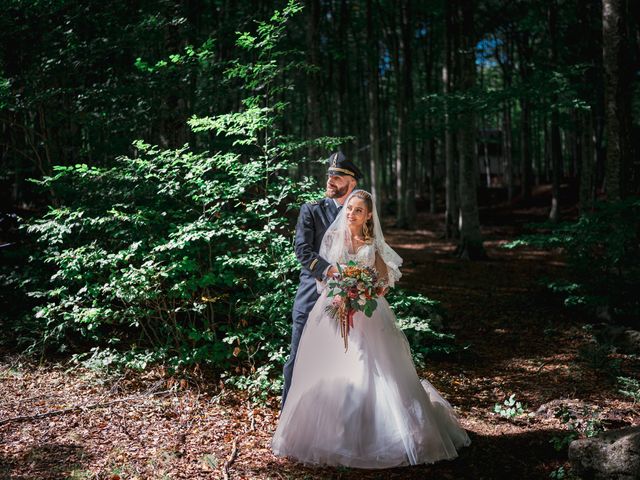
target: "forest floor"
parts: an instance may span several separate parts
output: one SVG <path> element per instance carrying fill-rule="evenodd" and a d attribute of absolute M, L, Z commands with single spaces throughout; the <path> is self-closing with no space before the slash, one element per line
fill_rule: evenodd
<path fill-rule="evenodd" d="M 441 302 L 447 313 L 445 329 L 456 334 L 456 342 L 467 349 L 443 359 L 433 360 L 419 374 L 430 381 L 455 408 L 472 442 L 455 460 L 428 465 L 385 470 L 304 467 L 270 453 L 269 443 L 277 422 L 279 398 L 272 398 L 266 406 L 251 405 L 234 391 L 220 394 L 216 385 L 197 377 L 176 381 L 159 370 L 108 376 L 59 362 L 37 365 L 12 352 L 3 352 L 0 369 L 0 479 L 200 479 L 219 478 L 248 479 L 545 479 L 556 469 L 567 465 L 567 446 L 557 452 L 549 441 L 569 435 L 568 427 L 554 416 L 554 409 L 564 403 L 585 424 L 615 428 L 640 423 L 640 408 L 618 392 L 614 376 L 581 350 L 592 338 L 583 326 L 592 321 L 568 310 L 540 283 L 543 278 L 562 278 L 568 275 L 562 255 L 528 248 L 505 250 L 501 245 L 523 233 L 525 223 L 545 219 L 546 206 L 522 208 L 493 207 L 480 212 L 488 260 L 475 262 L 461 260 L 452 255 L 455 245 L 442 239 L 442 215 L 419 214 L 416 230 L 386 229 L 388 241 L 406 259 L 401 285 Z M 508 420 L 493 412 L 493 406 L 512 395 L 524 404 L 525 414 Z M 623 374 L 640 368 L 637 358 L 614 355 Z M 6 421 L 21 414 L 32 418 Z"/>

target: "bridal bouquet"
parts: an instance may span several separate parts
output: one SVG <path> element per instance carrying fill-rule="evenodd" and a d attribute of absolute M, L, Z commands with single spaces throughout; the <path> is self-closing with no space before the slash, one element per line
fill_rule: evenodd
<path fill-rule="evenodd" d="M 330 317 L 338 321 L 341 328 L 341 335 L 344 340 L 345 352 L 348 348 L 348 337 L 349 331 L 353 326 L 353 318 L 356 312 L 360 311 L 370 318 L 377 307 L 376 291 L 386 286 L 378 277 L 376 270 L 371 267 L 358 265 L 355 261 L 351 261 L 343 268 L 338 264 L 339 275 L 328 281 L 328 297 L 333 297 L 332 302 L 325 308 Z"/>

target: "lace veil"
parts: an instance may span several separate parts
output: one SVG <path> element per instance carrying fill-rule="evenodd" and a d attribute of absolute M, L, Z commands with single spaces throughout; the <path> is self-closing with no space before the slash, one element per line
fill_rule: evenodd
<path fill-rule="evenodd" d="M 361 190 L 354 190 L 346 199 L 343 207 L 324 235 L 320 246 L 319 255 L 333 265 L 346 262 L 348 252 L 354 252 L 351 236 L 347 223 L 346 215 L 347 211 L 346 207 L 353 196 L 356 192 L 363 192 L 371 198 L 371 193 Z M 402 264 L 402 259 L 385 241 L 375 203 L 375 201 L 372 201 L 373 207 L 372 211 L 373 229 L 373 242 L 376 252 L 385 263 L 388 271 L 388 283 L 390 287 L 394 286 L 401 276 L 400 268 Z M 318 287 L 319 292 L 324 286 L 324 282 L 319 282 Z"/>

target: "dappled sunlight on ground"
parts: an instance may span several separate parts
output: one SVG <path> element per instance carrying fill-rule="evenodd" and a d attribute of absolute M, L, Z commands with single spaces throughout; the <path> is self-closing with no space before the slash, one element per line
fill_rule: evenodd
<path fill-rule="evenodd" d="M 590 320 L 581 314 L 569 311 L 541 282 L 542 277 L 567 278 L 568 274 L 562 253 L 541 251 L 531 248 L 505 249 L 501 246 L 523 232 L 525 224 L 546 215 L 546 206 L 519 209 L 512 215 L 482 211 L 488 260 L 476 262 L 462 261 L 454 256 L 455 244 L 443 238 L 442 215 L 419 214 L 415 231 L 391 228 L 392 219 L 386 219 L 386 238 L 405 260 L 400 287 L 422 293 L 443 304 L 445 330 L 454 333 L 461 351 L 442 358 L 427 359 L 426 368 L 417 369 L 420 376 L 433 384 L 453 406 L 472 439 L 472 446 L 461 450 L 459 458 L 430 465 L 375 471 L 334 468 L 311 468 L 272 455 L 269 443 L 277 422 L 279 398 L 270 398 L 267 405 L 251 405 L 242 393 L 218 389 L 218 380 L 194 371 L 179 378 L 169 378 L 160 370 L 103 377 L 81 368 L 66 373 L 64 365 L 35 366 L 6 351 L 0 369 L 0 419 L 41 414 L 46 416 L 0 425 L 0 474 L 8 478 L 136 478 L 199 479 L 222 478 L 225 463 L 231 479 L 440 479 L 547 478 L 552 470 L 566 463 L 566 450 L 556 453 L 549 441 L 567 433 L 566 427 L 553 414 L 554 405 L 565 402 L 598 410 L 607 426 L 622 426 L 640 422 L 640 409 L 620 393 L 609 374 L 593 368 L 579 350 L 590 338 L 582 326 Z M 506 419 L 494 413 L 494 406 L 512 396 L 523 405 L 526 415 Z M 622 371 L 640 370 L 640 360 L 617 355 Z M 66 413 L 47 416 L 47 412 L 59 411 L 82 405 Z"/>

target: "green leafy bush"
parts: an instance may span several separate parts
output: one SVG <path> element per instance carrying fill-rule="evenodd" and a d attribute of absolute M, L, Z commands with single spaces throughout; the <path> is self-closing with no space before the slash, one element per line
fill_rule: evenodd
<path fill-rule="evenodd" d="M 288 19 L 301 9 L 294 1 L 280 12 L 276 12 L 269 22 L 259 23 L 255 34 L 240 33 L 237 45 L 252 53 L 252 63 L 232 62 L 224 80 L 237 83 L 244 96 L 241 111 L 189 120 L 192 130 L 207 138 L 198 145 L 208 145 L 208 150 L 196 151 L 187 145 L 170 151 L 136 140 L 135 155 L 117 157 L 112 165 L 100 167 L 83 164 L 54 167 L 54 174 L 33 182 L 56 195 L 57 202 L 46 214 L 23 225 L 34 245 L 28 276 L 4 278 L 15 286 L 21 284 L 38 306 L 17 327 L 27 352 L 59 351 L 73 353 L 73 358 L 95 368 L 144 368 L 159 361 L 175 369 L 194 364 L 213 366 L 227 385 L 247 390 L 255 401 L 281 391 L 280 373 L 289 350 L 291 308 L 300 267 L 293 252 L 293 226 L 299 205 L 320 195 L 318 187 L 308 178 L 298 183 L 291 178 L 298 159 L 311 143 L 317 148 L 332 149 L 344 140 L 336 137 L 296 141 L 277 129 L 288 105 L 277 100 L 282 88 L 290 88 L 287 72 L 301 66 L 295 62 L 282 63 L 278 43 Z M 394 292 L 389 296 L 419 361 L 429 354 L 452 351 L 451 335 L 440 333 L 429 323 L 440 308 L 425 297 Z"/>
<path fill-rule="evenodd" d="M 635 197 L 617 202 L 600 202 L 595 206 L 594 211 L 585 213 L 576 222 L 557 225 L 551 224 L 536 225 L 533 227 L 548 229 L 547 233 L 532 234 L 505 245 L 506 248 L 514 248 L 524 244 L 548 249 L 561 248 L 566 254 L 575 278 L 571 281 L 548 281 L 548 287 L 564 296 L 567 307 L 581 308 L 606 319 L 610 318 L 619 322 L 637 326 L 640 318 L 640 298 L 637 293 L 640 289 L 640 265 L 637 260 L 640 254 L 640 199 Z"/>
<path fill-rule="evenodd" d="M 449 354 L 460 349 L 455 343 L 453 334 L 443 332 L 441 323 L 444 313 L 439 303 L 420 294 L 410 292 L 394 287 L 387 295 L 387 299 L 396 316 L 399 328 L 403 330 L 410 344 L 413 359 L 418 367 L 425 367 L 427 358 Z M 281 371 L 289 352 L 289 346 L 282 343 L 284 339 L 289 339 L 290 327 L 290 304 L 286 304 L 279 319 L 282 323 L 279 328 L 281 332 L 286 332 L 282 337 L 267 339 L 260 345 L 262 355 L 255 355 L 256 338 L 250 335 L 239 335 L 235 337 L 227 337 L 226 341 L 240 342 L 254 354 L 250 356 L 251 366 L 249 374 L 238 374 L 231 371 L 223 373 L 222 377 L 226 384 L 248 392 L 254 402 L 264 403 L 271 396 L 280 394 L 282 387 Z M 266 355 L 268 360 L 264 361 Z"/>
<path fill-rule="evenodd" d="M 293 253 L 291 220 L 299 203 L 319 194 L 311 181 L 295 182 L 289 173 L 307 142 L 289 139 L 277 130 L 278 121 L 288 105 L 274 101 L 283 85 L 279 78 L 297 65 L 275 63 L 285 23 L 302 8 L 292 1 L 282 12 L 276 12 L 270 21 L 261 23 L 251 41 L 242 33 L 237 46 L 253 51 L 251 64 L 236 63 L 226 72 L 226 81 L 237 82 L 244 95 L 242 111 L 190 120 L 192 129 L 205 135 L 211 150 L 195 152 L 186 145 L 178 150 L 163 150 L 138 140 L 135 157 L 118 157 L 112 167 L 100 167 L 85 165 L 55 166 L 53 175 L 34 182 L 55 194 L 59 204 L 24 226 L 38 246 L 30 261 L 47 275 L 39 288 L 31 288 L 30 295 L 39 302 L 34 318 L 24 330 L 31 351 L 46 347 L 76 351 L 80 358 L 97 365 L 124 365 L 143 368 L 149 362 L 163 360 L 174 366 L 204 363 L 248 374 L 256 362 L 284 350 L 298 265 Z M 320 146 L 332 146 L 341 140 L 327 139 L 313 141 Z"/>
<path fill-rule="evenodd" d="M 556 451 L 561 451 L 568 447 L 573 441 L 583 436 L 589 438 L 596 435 L 604 430 L 600 417 L 600 410 L 596 407 L 582 406 L 580 413 L 566 404 L 562 404 L 554 410 L 554 417 L 559 419 L 567 429 L 567 433 L 560 436 L 556 435 L 549 441 L 553 446 Z"/>
<path fill-rule="evenodd" d="M 618 386 L 620 387 L 618 391 L 624 395 L 629 397 L 636 403 L 640 402 L 640 380 L 630 377 L 618 376 L 617 378 Z"/>
<path fill-rule="evenodd" d="M 455 344 L 453 334 L 444 332 L 442 328 L 442 320 L 445 314 L 439 303 L 420 294 L 409 292 L 402 289 L 391 289 L 387 296 L 388 301 L 397 318 L 399 328 L 403 330 L 410 344 L 414 361 L 418 367 L 425 368 L 427 357 L 436 357 L 449 354 L 459 350 L 459 346 Z"/>

